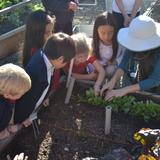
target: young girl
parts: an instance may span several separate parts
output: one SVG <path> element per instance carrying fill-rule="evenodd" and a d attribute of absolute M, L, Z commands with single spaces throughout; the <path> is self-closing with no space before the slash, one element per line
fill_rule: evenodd
<path fill-rule="evenodd" d="M 32 12 L 28 17 L 26 25 L 25 39 L 24 43 L 23 56 L 23 65 L 25 68 L 31 58 L 32 55 L 38 50 L 43 47 L 44 43 L 46 42 L 50 35 L 51 36 L 53 32 L 54 23 L 54 19 L 50 17 L 47 13 L 41 10 L 37 10 L 37 11 Z"/>
<path fill-rule="evenodd" d="M 107 12 L 104 12 L 96 18 L 94 26 L 93 35 L 93 52 L 95 53 L 96 57 L 105 69 L 107 78 L 111 78 L 122 58 L 123 54 L 122 48 L 118 48 L 118 44 L 116 39 L 117 37 L 117 32 L 116 23 L 114 17 L 111 13 Z"/>
<path fill-rule="evenodd" d="M 72 74 L 76 79 L 87 80 L 96 80 L 94 87 L 94 89 L 95 95 L 99 94 L 100 88 L 101 85 L 105 76 L 105 72 L 103 68 L 98 61 L 97 59 L 96 61 L 96 57 L 91 54 L 91 41 L 87 38 L 85 34 L 81 33 L 79 33 L 71 36 L 75 43 L 76 50 L 76 54 L 74 60 L 73 68 L 72 70 L 73 74 Z M 87 73 L 86 70 L 86 69 L 89 64 L 91 64 L 94 66 L 95 70 L 91 72 Z"/>

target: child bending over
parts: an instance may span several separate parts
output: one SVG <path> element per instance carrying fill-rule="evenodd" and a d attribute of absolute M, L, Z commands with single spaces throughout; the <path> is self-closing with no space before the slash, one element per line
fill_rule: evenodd
<path fill-rule="evenodd" d="M 95 95 L 98 95 L 100 90 L 100 87 L 102 83 L 105 76 L 105 72 L 102 66 L 98 61 L 94 55 L 92 55 L 91 43 L 90 39 L 86 37 L 86 35 L 82 33 L 79 33 L 71 36 L 75 43 L 76 50 L 76 54 L 74 60 L 73 68 L 72 73 L 73 71 L 72 75 L 77 79 L 82 80 L 94 80 L 96 81 L 94 87 L 94 91 Z M 92 71 L 86 72 L 87 67 L 90 68 L 92 68 L 89 66 L 93 66 L 92 69 L 93 67 Z"/>
<path fill-rule="evenodd" d="M 14 107 L 14 102 L 27 92 L 31 87 L 31 81 L 29 76 L 25 71 L 25 70 L 20 67 L 13 64 L 5 64 L 7 65 L 0 66 L 0 140 L 2 140 L 9 137 L 12 133 L 14 133 L 18 130 L 17 126 L 13 124 L 13 120 L 12 118 Z"/>
<path fill-rule="evenodd" d="M 52 78 L 55 76 L 53 72 L 55 69 L 59 69 L 64 67 L 68 61 L 69 62 L 75 55 L 75 47 L 74 43 L 72 39 L 69 35 L 62 33 L 56 33 L 50 37 L 44 46 L 45 47 L 32 56 L 26 68 L 27 73 L 30 75 L 32 81 L 32 85 L 31 90 L 24 95 L 21 99 L 16 102 L 15 111 L 15 122 L 18 123 L 23 123 L 26 127 L 31 124 L 32 120 L 36 119 L 37 117 L 37 110 L 41 105 L 45 98 L 47 97 L 50 90 Z M 16 115 L 22 115 L 18 117 Z"/>

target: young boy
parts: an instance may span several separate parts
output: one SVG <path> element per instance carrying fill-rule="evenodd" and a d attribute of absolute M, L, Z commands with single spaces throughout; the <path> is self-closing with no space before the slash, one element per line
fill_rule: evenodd
<path fill-rule="evenodd" d="M 25 71 L 25 70 L 20 67 L 13 64 L 5 64 L 7 65 L 0 66 L 0 140 L 2 140 L 10 136 L 11 133 L 15 133 L 17 130 L 16 125 L 11 125 L 12 122 L 13 124 L 12 117 L 14 106 L 14 101 L 18 99 L 26 92 L 31 88 L 31 81 L 29 76 Z"/>
<path fill-rule="evenodd" d="M 17 101 L 15 109 L 15 122 L 18 123 L 22 123 L 27 127 L 30 123 L 33 120 L 37 118 L 37 113 L 36 111 L 42 103 L 47 95 L 49 91 L 51 79 L 52 77 L 53 79 L 52 74 L 54 69 L 58 69 L 63 68 L 66 64 L 68 62 L 74 57 L 75 53 L 75 46 L 73 41 L 71 37 L 68 35 L 64 33 L 57 33 L 52 36 L 49 39 L 44 46 L 43 50 L 39 50 L 38 53 L 34 54 L 26 68 L 27 73 L 30 75 L 32 81 L 32 85 L 31 90 L 24 95 L 21 99 Z M 21 115 L 19 116 L 17 118 L 17 115 Z"/>

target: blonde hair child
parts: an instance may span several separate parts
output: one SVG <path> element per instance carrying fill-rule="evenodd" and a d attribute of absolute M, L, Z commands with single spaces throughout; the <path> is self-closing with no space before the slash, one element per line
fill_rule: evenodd
<path fill-rule="evenodd" d="M 31 80 L 29 76 L 25 71 L 25 70 L 20 67 L 10 63 L 11 64 L 6 64 L 2 66 L 0 66 L 0 140 L 2 140 L 10 136 L 11 133 L 15 133 L 17 130 L 17 126 L 12 124 L 13 125 L 9 124 L 14 122 L 12 122 L 12 117 L 14 105 L 14 101 L 20 98 L 26 92 L 31 88 Z"/>
<path fill-rule="evenodd" d="M 76 54 L 74 59 L 73 70 L 73 75 L 76 79 L 83 80 L 94 80 L 96 81 L 94 87 L 94 91 L 95 95 L 98 95 L 100 90 L 100 87 L 102 83 L 105 76 L 105 72 L 102 66 L 98 61 L 94 55 L 92 55 L 91 39 L 90 39 L 83 33 L 79 33 L 71 36 L 74 41 L 76 49 Z M 89 66 L 93 66 L 91 72 L 87 73 L 86 70 L 86 68 Z"/>

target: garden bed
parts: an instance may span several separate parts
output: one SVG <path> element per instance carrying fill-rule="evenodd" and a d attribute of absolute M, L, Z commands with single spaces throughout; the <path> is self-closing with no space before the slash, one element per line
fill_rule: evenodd
<path fill-rule="evenodd" d="M 94 158 L 102 157 L 108 153 L 110 153 L 113 149 L 122 147 L 126 149 L 131 152 L 134 147 L 135 143 L 133 141 L 133 134 L 137 131 L 143 127 L 159 128 L 159 121 L 154 121 L 146 123 L 141 118 L 137 118 L 120 113 L 113 113 L 112 116 L 111 133 L 106 136 L 104 132 L 105 109 L 102 107 L 87 105 L 79 103 L 74 98 L 77 93 L 83 94 L 85 90 L 81 88 L 83 87 L 76 86 L 73 93 L 74 97 L 73 96 L 70 105 L 64 105 L 64 98 L 66 93 L 64 89 L 61 89 L 58 94 L 52 97 L 51 105 L 47 108 L 43 108 L 39 116 L 41 120 L 40 130 L 41 134 L 37 140 L 35 140 L 32 128 L 31 127 L 24 130 L 0 158 L 1 160 L 5 160 L 4 156 L 8 154 L 15 155 L 16 153 L 23 152 L 29 156 L 29 160 L 37 160 L 35 159 L 44 160 L 81 160 L 86 157 L 96 157 Z"/>
<path fill-rule="evenodd" d="M 32 127 L 23 129 L 21 133 L 5 151 L 0 156 L 0 160 L 6 160 L 6 155 L 8 154 L 12 157 L 16 154 L 22 152 L 29 156 L 29 160 L 81 160 L 87 157 L 94 157 L 96 158 L 103 157 L 114 149 L 122 147 L 126 149 L 130 153 L 135 156 L 136 156 L 134 148 L 137 144 L 133 140 L 133 134 L 137 131 L 143 127 L 159 128 L 160 121 L 153 120 L 146 123 L 141 117 L 138 118 L 127 115 L 123 113 L 112 113 L 111 132 L 108 136 L 104 134 L 105 109 L 102 107 L 88 105 L 81 103 L 77 103 L 75 98 L 79 93 L 80 95 L 84 94 L 84 88 L 78 86 L 74 87 L 73 96 L 69 105 L 64 105 L 64 101 L 66 93 L 66 90 L 64 84 L 60 91 L 55 95 L 51 98 L 51 102 L 50 106 L 41 110 L 39 117 L 41 120 L 41 124 L 39 128 L 41 133 L 38 139 L 34 138 Z M 93 21 L 94 17 L 86 13 L 82 13 L 86 15 L 79 17 L 81 18 L 76 18 L 77 23 L 83 20 L 89 25 Z M 98 11 L 93 15 L 95 16 L 102 11 L 104 11 L 104 1 L 100 1 L 103 6 L 97 6 Z M 159 8 L 153 13 L 159 15 Z M 153 15 L 153 19 L 157 17 Z M 78 11 L 77 15 L 81 13 Z"/>

